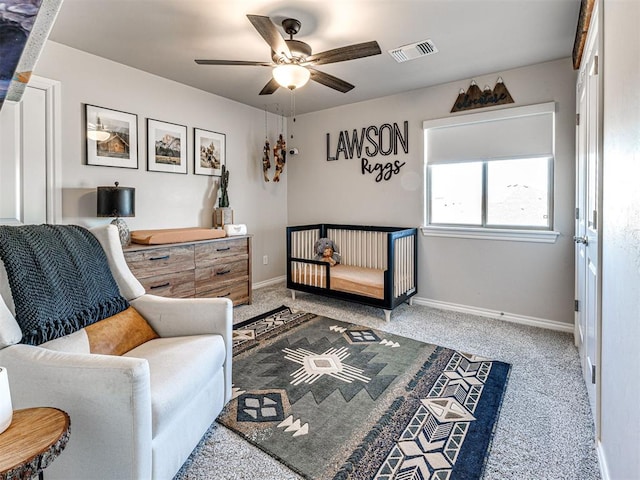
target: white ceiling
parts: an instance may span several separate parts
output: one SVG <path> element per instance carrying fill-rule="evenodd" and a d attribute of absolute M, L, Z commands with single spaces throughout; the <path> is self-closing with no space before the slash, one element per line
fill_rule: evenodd
<path fill-rule="evenodd" d="M 252 106 L 290 115 L 293 103 L 290 92 L 282 88 L 271 96 L 258 96 L 259 92 L 271 77 L 270 67 L 248 66 L 199 66 L 193 59 L 210 59 L 270 61 L 270 49 L 248 20 L 246 14 L 266 15 L 273 19 L 283 34 L 279 21 L 290 16 L 302 21 L 302 29 L 295 38 L 310 44 L 314 53 L 365 41 L 378 40 L 383 54 L 335 64 L 321 65 L 316 68 L 354 84 L 355 88 L 345 95 L 313 81 L 295 92 L 295 112 L 300 114 L 458 80 L 467 80 L 481 75 L 571 56 L 581 0 L 200 0 L 65 0 L 49 38 L 54 41 Z M 386 51 L 390 49 L 431 38 L 439 53 L 398 64 Z"/>

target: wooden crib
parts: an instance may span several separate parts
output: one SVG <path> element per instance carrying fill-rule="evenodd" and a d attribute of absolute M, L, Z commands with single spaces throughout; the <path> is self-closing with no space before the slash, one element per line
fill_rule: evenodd
<path fill-rule="evenodd" d="M 384 309 L 386 321 L 390 321 L 391 311 L 398 305 L 406 301 L 410 303 L 417 290 L 417 229 L 388 227 L 324 224 L 287 227 L 287 288 L 291 289 L 294 299 L 296 290 L 352 301 Z M 334 241 L 340 254 L 340 263 L 331 267 L 327 262 L 316 260 L 315 243 L 319 238 L 328 238 Z"/>

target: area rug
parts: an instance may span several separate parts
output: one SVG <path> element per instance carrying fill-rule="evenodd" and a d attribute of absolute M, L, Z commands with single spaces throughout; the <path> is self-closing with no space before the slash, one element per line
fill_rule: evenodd
<path fill-rule="evenodd" d="M 234 326 L 233 397 L 217 420 L 304 477 L 310 479 L 394 479 L 473 480 L 481 477 L 499 412 L 510 369 L 509 364 L 394 335 L 378 330 L 304 312 L 295 312 L 285 306 Z"/>

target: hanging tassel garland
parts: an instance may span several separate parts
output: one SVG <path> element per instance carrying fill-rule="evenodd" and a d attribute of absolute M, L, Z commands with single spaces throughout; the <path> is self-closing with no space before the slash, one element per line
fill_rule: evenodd
<path fill-rule="evenodd" d="M 276 145 L 274 148 L 274 157 L 276 164 L 276 169 L 273 181 L 278 183 L 280 179 L 280 175 L 283 171 L 285 165 L 286 159 L 286 142 L 284 139 L 282 134 L 280 134 Z"/>
<path fill-rule="evenodd" d="M 263 169 L 264 181 L 269 182 L 268 172 L 271 167 L 270 158 L 269 159 L 270 151 L 270 144 L 268 140 L 269 139 L 265 140 L 265 144 L 263 150 L 263 161 L 262 159 Z"/>

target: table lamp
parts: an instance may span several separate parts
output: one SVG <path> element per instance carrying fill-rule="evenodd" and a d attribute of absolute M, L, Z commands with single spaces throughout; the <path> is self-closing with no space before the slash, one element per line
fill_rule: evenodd
<path fill-rule="evenodd" d="M 119 187 L 119 182 L 115 182 L 115 187 L 111 186 L 103 186 L 97 187 L 97 217 L 116 217 L 111 223 L 117 226 L 121 243 L 123 247 L 129 245 L 131 238 L 130 231 L 125 221 L 121 217 L 135 217 L 135 188 L 131 187 Z"/>

